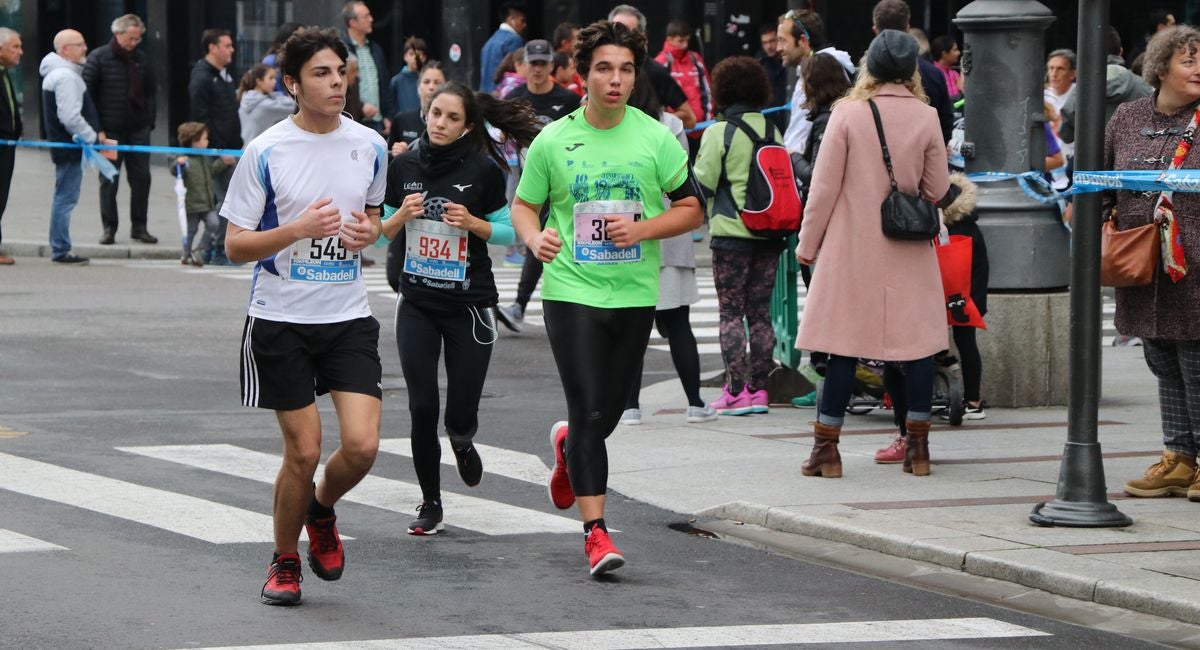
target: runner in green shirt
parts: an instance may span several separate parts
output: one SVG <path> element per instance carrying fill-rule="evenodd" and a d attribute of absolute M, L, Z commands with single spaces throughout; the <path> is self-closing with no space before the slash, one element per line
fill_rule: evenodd
<path fill-rule="evenodd" d="M 546 264 L 543 297 L 544 320 L 568 404 L 568 418 L 550 429 L 556 463 L 549 482 L 551 501 L 565 510 L 578 501 L 586 536 L 585 547 L 592 575 L 600 575 L 624 565 L 625 560 L 608 535 L 603 515 L 608 472 L 605 439 L 616 427 L 646 349 L 658 295 L 659 257 L 658 240 L 693 230 L 702 223 L 701 194 L 676 139 L 665 126 L 626 104 L 646 56 L 645 36 L 616 23 L 601 20 L 580 32 L 576 48 L 577 67 L 587 84 L 587 105 L 545 128 L 531 145 L 512 209 L 513 225 L 532 253 Z M 538 212 L 547 200 L 551 211 L 545 229 L 539 227 Z M 666 192 L 672 205 L 666 209 L 662 196 Z"/>

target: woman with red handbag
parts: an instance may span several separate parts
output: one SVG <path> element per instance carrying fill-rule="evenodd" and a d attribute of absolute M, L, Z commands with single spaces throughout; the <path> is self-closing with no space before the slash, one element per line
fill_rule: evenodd
<path fill-rule="evenodd" d="M 1200 259 L 1200 193 L 1115 191 L 1104 195 L 1104 214 L 1114 213 L 1116 231 L 1126 231 L 1157 222 L 1160 260 L 1144 284 L 1117 287 L 1115 325 L 1120 334 L 1142 338 L 1146 362 L 1158 381 L 1164 450 L 1161 459 L 1147 469 L 1143 477 L 1126 483 L 1124 493 L 1137 497 L 1185 496 L 1200 502 L 1200 477 L 1195 460 L 1200 443 L 1200 279 L 1189 273 L 1189 263 Z M 1200 151 L 1192 146 L 1200 116 L 1200 30 L 1181 26 L 1161 30 L 1150 42 L 1145 53 L 1142 76 L 1155 90 L 1154 95 L 1120 105 L 1106 126 L 1105 167 L 1112 170 L 1200 169 Z M 1145 254 L 1156 252 L 1152 241 Z"/>

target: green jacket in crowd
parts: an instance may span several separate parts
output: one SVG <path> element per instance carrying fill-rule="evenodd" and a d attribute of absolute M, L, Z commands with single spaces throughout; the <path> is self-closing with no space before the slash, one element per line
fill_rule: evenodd
<path fill-rule="evenodd" d="M 724 145 L 725 134 L 728 123 L 723 118 L 727 116 L 737 116 L 759 135 L 766 132 L 766 118 L 757 109 L 735 105 L 718 117 L 718 121 L 704 131 L 694 166 L 694 174 L 708 195 L 709 231 L 712 238 L 763 239 L 750 234 L 740 217 L 740 210 L 744 204 L 753 146 L 751 139 L 741 129 L 735 129 L 728 153 Z M 715 197 L 721 177 L 722 161 L 724 159 L 726 177 L 731 189 L 734 206 L 723 205 Z M 776 144 L 783 145 L 783 135 L 777 127 L 774 131 Z"/>
<path fill-rule="evenodd" d="M 182 167 L 184 185 L 187 191 L 185 202 L 185 209 L 188 214 L 209 212 L 217 208 L 214 197 L 213 176 L 221 173 L 227 166 L 219 157 L 194 155 L 188 157 L 188 164 L 181 166 L 172 161 L 172 174 L 176 173 L 176 169 Z"/>

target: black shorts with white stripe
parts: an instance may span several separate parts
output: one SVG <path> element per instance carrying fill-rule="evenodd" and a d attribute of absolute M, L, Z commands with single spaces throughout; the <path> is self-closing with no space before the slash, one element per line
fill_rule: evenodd
<path fill-rule="evenodd" d="M 241 361 L 241 384 L 243 405 L 275 410 L 293 410 L 303 408 L 315 402 L 315 397 L 331 390 L 366 394 L 382 399 L 382 370 L 378 352 L 379 322 L 371 316 L 337 323 L 319 324 L 298 324 L 265 320 L 247 316 L 243 334 Z"/>

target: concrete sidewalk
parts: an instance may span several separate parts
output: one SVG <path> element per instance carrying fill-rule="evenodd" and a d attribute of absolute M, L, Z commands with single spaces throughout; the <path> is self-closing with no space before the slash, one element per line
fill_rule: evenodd
<path fill-rule="evenodd" d="M 1036 527 L 1027 518 L 1034 504 L 1054 497 L 1066 434 L 1066 409 L 988 409 L 988 418 L 955 428 L 938 422 L 930 436 L 933 475 L 920 478 L 902 473 L 900 465 L 876 465 L 873 451 L 888 444 L 893 429 L 890 410 L 848 417 L 841 439 L 844 479 L 803 478 L 798 469 L 811 448 L 813 411 L 777 405 L 766 415 L 727 417 L 703 425 L 686 425 L 683 418 L 684 397 L 676 379 L 642 389 L 643 425 L 620 427 L 609 440 L 610 487 L 638 499 L 703 520 L 728 520 L 850 544 L 904 558 L 921 560 L 1062 595 L 1200 624 L 1200 504 L 1181 499 L 1128 499 L 1120 492 L 1125 481 L 1139 477 L 1162 453 L 1156 387 L 1139 348 L 1104 349 L 1104 380 L 1099 432 L 1110 499 L 1136 522 L 1128 528 L 1082 529 Z"/>

